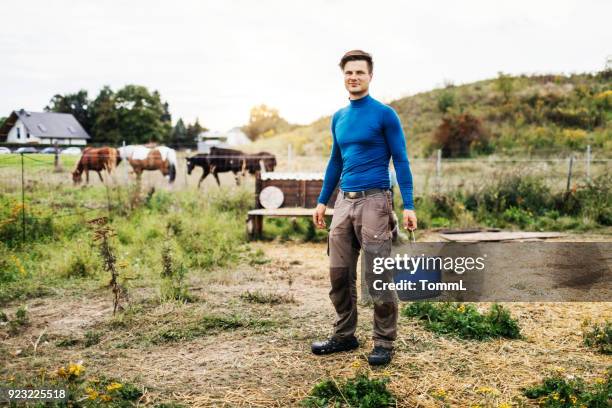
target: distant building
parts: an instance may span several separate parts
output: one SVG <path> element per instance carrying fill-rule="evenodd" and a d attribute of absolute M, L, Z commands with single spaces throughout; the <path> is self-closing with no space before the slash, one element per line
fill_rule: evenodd
<path fill-rule="evenodd" d="M 13 111 L 0 128 L 0 140 L 9 143 L 38 144 L 46 144 L 51 145 L 56 143 L 60 145 L 86 145 L 90 137 L 73 115 L 68 113 L 42 112 L 32 112 L 22 109 L 18 111 Z"/>
<path fill-rule="evenodd" d="M 197 136 L 198 148 L 198 152 L 203 153 L 208 153 L 211 146 L 226 147 L 238 146 L 250 143 L 250 139 L 246 135 L 238 126 L 225 132 L 215 131 L 208 131 L 202 132 Z"/>

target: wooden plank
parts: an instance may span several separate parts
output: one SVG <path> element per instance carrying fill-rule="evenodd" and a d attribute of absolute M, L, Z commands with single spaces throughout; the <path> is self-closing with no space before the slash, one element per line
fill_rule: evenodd
<path fill-rule="evenodd" d="M 523 240 L 527 240 L 551 238 L 555 238 L 565 236 L 566 234 L 555 232 L 534 232 L 512 231 L 501 231 L 499 232 L 483 232 L 459 234 L 439 234 L 440 237 L 448 241 L 474 242 L 491 241 Z"/>
<path fill-rule="evenodd" d="M 314 212 L 314 208 L 308 209 L 310 208 L 290 207 L 282 207 L 284 208 L 272 209 L 260 209 L 250 210 L 248 213 L 249 216 L 254 216 L 256 215 L 277 217 L 308 216 L 312 216 Z M 325 214 L 327 216 L 333 215 L 333 209 L 327 208 Z"/>

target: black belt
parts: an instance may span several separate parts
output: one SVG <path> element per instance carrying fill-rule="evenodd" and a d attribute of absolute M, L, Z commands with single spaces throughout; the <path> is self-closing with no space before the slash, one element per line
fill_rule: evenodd
<path fill-rule="evenodd" d="M 388 191 L 387 189 L 373 188 L 375 189 L 370 189 L 362 191 L 353 192 L 349 192 L 341 191 L 342 195 L 343 193 L 343 198 L 351 198 L 351 199 L 364 197 L 370 195 L 374 194 L 381 193 Z"/>

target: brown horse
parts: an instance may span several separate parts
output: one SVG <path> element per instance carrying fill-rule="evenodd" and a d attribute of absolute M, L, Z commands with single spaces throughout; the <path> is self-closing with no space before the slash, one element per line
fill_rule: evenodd
<path fill-rule="evenodd" d="M 73 182 L 78 185 L 82 180 L 82 173 L 85 172 L 86 176 L 86 183 L 89 184 L 89 169 L 97 172 L 102 183 L 103 181 L 100 171 L 105 170 L 110 174 L 115 167 L 120 163 L 121 159 L 117 149 L 110 147 L 95 148 L 89 147 L 84 149 L 84 150 L 75 170 L 72 173 Z"/>

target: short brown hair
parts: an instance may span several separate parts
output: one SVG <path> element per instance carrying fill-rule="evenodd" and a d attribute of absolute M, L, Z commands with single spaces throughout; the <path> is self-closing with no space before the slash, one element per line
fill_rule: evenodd
<path fill-rule="evenodd" d="M 351 50 L 344 54 L 340 62 L 339 67 L 343 70 L 346 63 L 350 61 L 354 61 L 363 60 L 367 62 L 370 74 L 373 70 L 373 63 L 372 56 L 368 53 L 364 51 L 360 50 Z"/>

